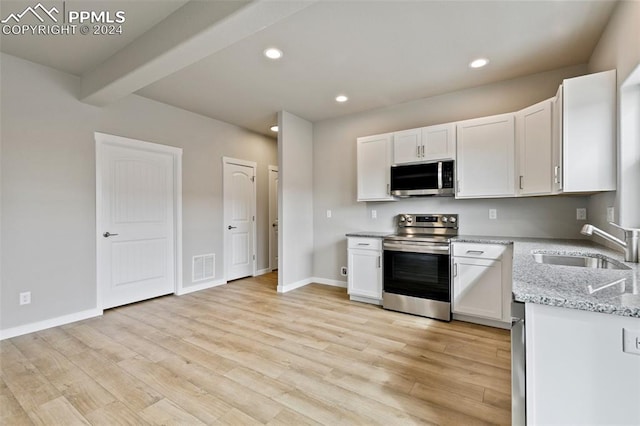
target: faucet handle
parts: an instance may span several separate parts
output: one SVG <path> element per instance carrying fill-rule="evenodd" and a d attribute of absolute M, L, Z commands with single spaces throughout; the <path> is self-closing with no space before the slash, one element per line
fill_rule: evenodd
<path fill-rule="evenodd" d="M 619 225 L 613 222 L 609 222 L 609 224 L 625 232 L 630 232 L 635 233 L 640 232 L 640 229 L 636 228 L 626 228 Z"/>

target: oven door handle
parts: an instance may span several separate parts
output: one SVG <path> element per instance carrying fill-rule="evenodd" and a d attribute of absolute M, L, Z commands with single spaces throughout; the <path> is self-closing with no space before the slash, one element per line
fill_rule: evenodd
<path fill-rule="evenodd" d="M 383 248 L 385 250 L 418 253 L 433 254 L 449 254 L 449 246 L 425 245 L 424 246 L 412 244 L 411 245 L 407 244 L 385 242 Z"/>

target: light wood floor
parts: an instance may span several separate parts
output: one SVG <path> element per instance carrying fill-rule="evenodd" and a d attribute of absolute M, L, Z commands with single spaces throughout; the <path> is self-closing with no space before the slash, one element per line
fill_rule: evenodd
<path fill-rule="evenodd" d="M 85 424 L 239 424 L 301 425 L 312 424 L 446 424 L 461 425 L 510 423 L 510 353 L 509 332 L 460 322 L 447 323 L 383 310 L 378 307 L 349 301 L 344 289 L 313 284 L 283 295 L 275 292 L 277 276 L 270 274 L 183 296 L 169 296 L 110 310 L 104 316 L 0 342 L 0 425 L 29 424 L 58 425 Z"/>

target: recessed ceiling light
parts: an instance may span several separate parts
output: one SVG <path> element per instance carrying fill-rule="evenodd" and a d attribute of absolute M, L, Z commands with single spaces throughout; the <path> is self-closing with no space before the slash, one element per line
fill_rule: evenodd
<path fill-rule="evenodd" d="M 480 68 L 486 66 L 489 62 L 489 60 L 485 58 L 478 58 L 470 63 L 469 66 L 472 68 Z"/>
<path fill-rule="evenodd" d="M 344 95 L 339 95 L 334 99 L 338 102 L 342 103 L 347 101 L 348 99 L 348 97 Z"/>
<path fill-rule="evenodd" d="M 279 49 L 275 48 L 269 48 L 264 51 L 264 54 L 267 58 L 272 59 L 279 59 L 283 56 L 283 52 Z"/>
<path fill-rule="evenodd" d="M 270 130 L 274 132 L 278 132 L 279 129 L 277 125 L 274 125 L 270 127 Z"/>

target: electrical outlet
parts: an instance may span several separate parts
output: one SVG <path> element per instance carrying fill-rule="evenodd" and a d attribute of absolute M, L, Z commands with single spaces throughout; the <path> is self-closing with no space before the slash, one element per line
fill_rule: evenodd
<path fill-rule="evenodd" d="M 489 209 L 489 219 L 494 220 L 498 219 L 497 218 L 497 209 Z"/>
<path fill-rule="evenodd" d="M 371 217 L 372 219 L 376 219 L 377 217 L 377 211 L 375 210 L 371 210 Z"/>
<path fill-rule="evenodd" d="M 347 273 L 348 271 L 346 266 L 342 266 L 340 269 L 340 272 L 341 276 L 347 276 Z"/>
<path fill-rule="evenodd" d="M 326 216 L 327 218 L 331 218 L 332 216 L 332 212 L 329 208 L 327 211 L 326 209 Z"/>
<path fill-rule="evenodd" d="M 608 207 L 607 210 L 607 221 L 610 222 L 615 222 L 615 211 L 614 207 Z"/>
<path fill-rule="evenodd" d="M 587 220 L 587 209 L 585 208 L 577 208 L 576 211 L 576 219 L 579 220 Z"/>
<path fill-rule="evenodd" d="M 623 327 L 623 352 L 638 355 L 640 355 L 640 330 L 629 330 Z"/>
<path fill-rule="evenodd" d="M 26 305 L 31 303 L 31 292 L 29 291 L 27 292 L 21 292 L 19 295 L 19 304 L 22 305 Z"/>

